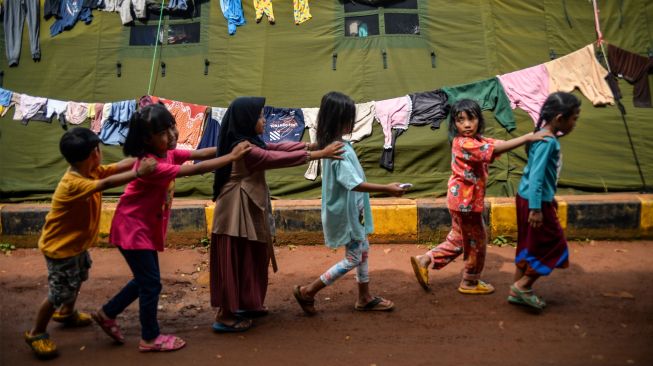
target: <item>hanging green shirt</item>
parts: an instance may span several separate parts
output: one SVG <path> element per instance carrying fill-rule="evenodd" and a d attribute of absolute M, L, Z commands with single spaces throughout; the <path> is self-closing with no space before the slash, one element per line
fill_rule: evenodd
<path fill-rule="evenodd" d="M 492 110 L 497 121 L 509 132 L 516 128 L 515 118 L 511 108 L 510 101 L 503 88 L 498 78 L 494 77 L 489 79 L 451 87 L 443 87 L 442 90 L 447 94 L 449 104 L 452 105 L 457 101 L 463 99 L 470 99 L 478 102 L 482 110 Z"/>

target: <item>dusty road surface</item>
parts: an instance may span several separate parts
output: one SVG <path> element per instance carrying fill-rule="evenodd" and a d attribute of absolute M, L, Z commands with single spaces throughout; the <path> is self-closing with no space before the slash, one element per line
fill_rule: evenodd
<path fill-rule="evenodd" d="M 175 333 L 187 340 L 187 347 L 177 352 L 164 354 L 141 354 L 136 350 L 139 337 L 138 308 L 135 302 L 119 319 L 127 339 L 126 345 L 116 345 L 95 325 L 79 329 L 67 329 L 51 322 L 49 330 L 60 351 L 60 357 L 46 362 L 51 365 L 194 365 L 550 365 L 653 365 L 653 242 L 584 242 L 571 244 L 571 266 L 539 282 L 536 289 L 550 304 L 543 314 L 536 315 L 523 308 L 506 303 L 507 290 L 512 278 L 514 247 L 491 247 L 488 251 L 484 279 L 495 285 L 498 291 L 490 296 L 460 295 L 456 290 L 462 264 L 460 259 L 439 272 L 431 271 L 432 292 L 425 293 L 415 281 L 408 256 L 424 252 L 426 247 L 415 245 L 372 245 L 370 268 L 372 291 L 395 301 L 396 311 L 389 313 L 362 313 L 354 311 L 356 283 L 352 274 L 321 292 L 317 303 L 319 314 L 312 318 L 305 317 L 292 296 L 292 285 L 308 282 L 342 257 L 342 251 L 334 252 L 322 247 L 291 246 L 278 248 L 279 273 L 271 274 L 267 303 L 272 313 L 258 320 L 249 332 L 238 334 L 214 334 L 210 327 L 214 314 L 209 305 L 207 263 L 208 257 L 204 248 L 168 250 L 160 256 L 164 287 L 161 295 L 159 317 L 162 331 Z M 32 325 L 37 305 L 47 293 L 45 263 L 37 250 L 17 250 L 8 256 L 0 254 L 0 365 L 27 365 L 44 363 L 35 359 L 22 338 L 22 333 Z M 128 267 L 116 249 L 92 249 L 93 265 L 90 279 L 83 286 L 78 303 L 80 310 L 93 311 L 113 294 L 130 278 Z"/>

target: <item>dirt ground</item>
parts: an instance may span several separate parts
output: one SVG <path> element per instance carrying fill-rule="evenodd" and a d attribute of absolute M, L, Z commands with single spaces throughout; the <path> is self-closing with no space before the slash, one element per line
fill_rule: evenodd
<path fill-rule="evenodd" d="M 51 323 L 49 330 L 60 351 L 59 358 L 47 362 L 53 365 L 252 365 L 535 365 L 653 365 L 653 242 L 593 242 L 572 243 L 570 268 L 556 271 L 535 287 L 550 305 L 539 315 L 506 302 L 507 290 L 512 278 L 514 247 L 491 247 L 488 251 L 484 279 L 497 286 L 497 293 L 487 296 L 464 296 L 455 291 L 463 263 L 460 259 L 439 272 L 431 271 L 432 292 L 425 293 L 415 281 L 408 256 L 424 252 L 426 247 L 416 245 L 373 245 L 370 260 L 371 290 L 396 302 L 396 311 L 389 313 L 361 313 L 353 310 L 356 284 L 352 273 L 318 295 L 319 314 L 312 318 L 305 317 L 292 296 L 292 285 L 308 282 L 341 258 L 344 253 L 331 251 L 324 247 L 287 246 L 278 248 L 279 273 L 271 274 L 267 302 L 271 314 L 257 321 L 249 332 L 238 334 L 213 334 L 210 327 L 214 314 L 209 304 L 207 262 L 208 256 L 204 248 L 168 250 L 160 256 L 164 287 L 160 302 L 159 320 L 163 332 L 175 332 L 187 341 L 187 348 L 168 354 L 141 354 L 136 350 L 140 332 L 137 303 L 131 305 L 119 319 L 127 340 L 126 345 L 116 345 L 95 325 L 80 329 L 67 329 Z M 16 250 L 8 256 L 0 254 L 0 365 L 20 365 L 39 364 L 22 338 L 22 333 L 32 325 L 37 306 L 47 292 L 46 268 L 38 250 Z M 84 284 L 78 301 L 79 309 L 91 312 L 113 295 L 131 277 L 128 268 L 116 249 L 92 249 L 94 263 L 89 281 Z"/>

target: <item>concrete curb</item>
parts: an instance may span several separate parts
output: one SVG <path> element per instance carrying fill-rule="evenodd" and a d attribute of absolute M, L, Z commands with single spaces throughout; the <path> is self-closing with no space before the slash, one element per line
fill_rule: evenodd
<path fill-rule="evenodd" d="M 559 205 L 558 216 L 569 239 L 653 239 L 653 194 L 598 194 L 596 195 L 566 196 L 556 197 Z M 372 211 L 376 232 L 370 236 L 370 241 L 386 243 L 439 242 L 445 238 L 450 227 L 450 219 L 445 198 L 432 199 L 372 199 Z M 276 238 L 278 243 L 309 244 L 323 244 L 320 204 L 320 200 L 273 200 L 273 210 L 277 233 Z M 35 247 L 47 213 L 50 208 L 48 204 L 2 204 L 0 208 L 0 241 L 24 247 Z M 209 236 L 213 217 L 214 205 L 212 201 L 176 199 L 170 220 L 169 241 L 184 245 L 192 245 Z M 515 240 L 517 231 L 514 198 L 487 198 L 485 215 L 491 240 L 498 237 Z M 115 203 L 104 203 L 100 225 L 100 242 L 105 244 L 115 208 Z"/>

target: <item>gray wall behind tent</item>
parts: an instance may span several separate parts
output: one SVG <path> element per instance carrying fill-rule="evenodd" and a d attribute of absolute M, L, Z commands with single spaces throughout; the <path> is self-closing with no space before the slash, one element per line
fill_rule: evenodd
<path fill-rule="evenodd" d="M 273 1 L 276 24 L 255 23 L 252 1 L 243 1 L 247 24 L 230 37 L 218 1 L 212 0 L 201 5 L 200 26 L 200 43 L 184 45 L 165 45 L 156 60 L 152 95 L 200 104 L 226 107 L 233 98 L 243 95 L 263 95 L 269 105 L 281 107 L 317 107 L 323 93 L 334 89 L 348 94 L 358 102 L 383 99 L 475 81 L 547 62 L 552 49 L 559 57 L 596 41 L 591 1 L 527 0 L 481 0 L 477 1 L 417 0 L 420 36 L 378 36 L 363 38 L 344 38 L 344 6 L 340 0 L 310 0 L 312 19 L 301 25 L 293 25 L 292 1 Z M 62 100 L 104 102 L 135 99 L 147 93 L 153 47 L 129 46 L 130 27 L 122 26 L 118 14 L 93 11 L 94 19 L 89 25 L 78 22 L 73 29 L 51 38 L 49 34 L 50 21 L 40 20 L 42 62 L 36 63 L 30 59 L 28 36 L 25 30 L 19 67 L 8 68 L 3 51 L 0 70 L 4 71 L 3 87 L 16 92 Z M 577 130 L 561 140 L 565 159 L 559 186 L 562 192 L 635 191 L 643 187 L 619 111 L 615 106 L 596 107 L 576 91 L 584 103 Z M 11 119 L 13 110 L 0 120 L 0 201 L 49 198 L 67 165 L 58 152 L 58 141 L 63 131 L 57 124 L 30 122 L 26 127 Z M 394 173 L 378 167 L 384 138 L 377 123 L 372 136 L 355 146 L 370 182 L 406 181 L 416 184 L 409 197 L 444 196 L 450 171 L 450 156 L 445 123 L 438 131 L 425 127 L 412 127 L 398 139 Z M 653 2 L 646 0 L 599 1 L 602 30 L 606 41 L 644 56 L 653 46 Z M 632 86 L 621 80 L 630 131 L 646 182 L 653 185 L 653 109 L 632 107 Z M 320 196 L 320 183 L 303 179 L 304 166 L 267 172 L 272 195 L 288 198 L 311 198 Z M 513 195 L 526 159 L 522 148 L 499 158 L 492 167 L 487 195 Z M 211 197 L 212 174 L 177 179 L 176 196 Z M 512 137 L 487 112 L 487 136 L 505 139 Z M 519 109 L 515 111 L 518 126 L 513 135 L 529 132 L 534 126 L 528 115 Z M 120 147 L 103 147 L 106 163 L 122 158 Z M 161 78 L 160 61 L 166 62 L 166 76 Z M 116 77 L 116 62 L 122 64 L 121 77 Z M 204 59 L 210 62 L 208 75 L 204 76 Z M 337 53 L 336 70 L 332 70 L 333 54 Z M 110 191 L 109 196 L 121 194 L 121 188 Z M 437 56 L 433 68 L 431 51 Z M 383 49 L 387 57 L 384 69 Z"/>

